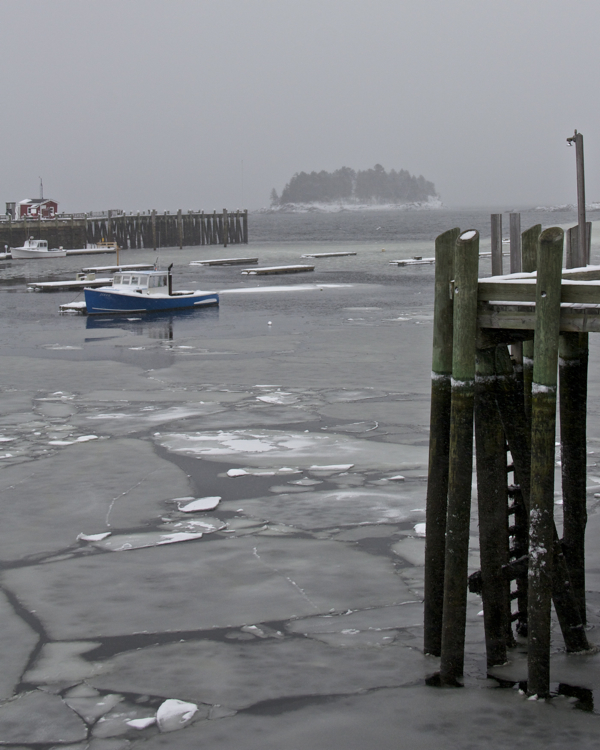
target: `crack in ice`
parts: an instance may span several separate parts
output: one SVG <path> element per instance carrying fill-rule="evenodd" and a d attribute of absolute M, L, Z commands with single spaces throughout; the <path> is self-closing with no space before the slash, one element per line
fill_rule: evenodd
<path fill-rule="evenodd" d="M 319 607 L 315 604 L 301 587 L 292 579 L 273 566 L 271 566 L 260 557 L 257 547 L 253 547 L 253 555 L 259 562 L 270 570 L 283 578 L 316 610 L 319 611 Z"/>

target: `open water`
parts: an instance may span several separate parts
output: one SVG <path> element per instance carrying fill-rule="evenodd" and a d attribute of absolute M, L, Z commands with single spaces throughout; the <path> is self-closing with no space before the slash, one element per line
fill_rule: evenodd
<path fill-rule="evenodd" d="M 489 246 L 489 210 L 320 214 L 250 214 L 250 245 L 161 250 L 159 263 L 174 263 L 175 288 L 219 289 L 220 308 L 160 316 L 88 317 L 58 315 L 58 305 L 78 297 L 74 292 L 28 293 L 29 281 L 71 278 L 81 267 L 111 264 L 114 256 L 0 262 L 0 511 L 0 746 L 23 748 L 222 750 L 414 748 L 518 748 L 599 747 L 599 657 L 565 657 L 559 630 L 554 637 L 552 702 L 528 702 L 518 691 L 525 672 L 523 643 L 511 655 L 511 663 L 489 677 L 485 667 L 481 600 L 469 594 L 465 688 L 456 691 L 425 687 L 425 677 L 437 669 L 437 660 L 422 655 L 423 530 L 428 440 L 433 266 L 395 267 L 390 259 L 433 255 L 434 236 L 454 226 L 480 229 L 483 251 Z M 592 543 L 600 526 L 597 509 L 600 474 L 595 458 L 600 449 L 598 348 L 592 336 L 589 418 L 589 532 Z M 270 277 L 242 276 L 240 266 L 201 268 L 188 265 L 191 259 L 256 256 L 262 265 L 312 263 L 314 272 Z M 591 543 L 588 572 L 590 640 L 600 642 L 600 554 Z M 166 699 L 193 703 L 171 733 L 160 731 L 152 720 Z M 574 224 L 576 212 L 522 212 L 522 227 Z M 148 250 L 122 252 L 121 262 L 155 261 Z M 473 515 L 470 568 L 478 568 L 477 518 Z M 302 259 L 303 253 L 353 251 L 348 257 Z M 206 512 L 182 510 L 193 500 L 208 497 Z M 557 518 L 560 522 L 560 482 L 557 468 Z M 489 259 L 481 259 L 481 275 L 489 274 Z"/>

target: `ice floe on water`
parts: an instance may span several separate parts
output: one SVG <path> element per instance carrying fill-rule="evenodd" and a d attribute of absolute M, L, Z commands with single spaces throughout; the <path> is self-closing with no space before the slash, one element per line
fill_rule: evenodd
<path fill-rule="evenodd" d="M 198 540 L 202 538 L 203 533 L 198 531 L 194 532 L 180 531 L 175 531 L 170 533 L 154 532 L 126 534 L 114 534 L 109 538 L 105 538 L 93 541 L 94 546 L 100 549 L 116 552 L 132 550 Z"/>
<path fill-rule="evenodd" d="M 109 531 L 95 534 L 88 535 L 88 534 L 81 533 L 77 535 L 77 540 L 91 542 L 96 542 L 104 540 L 113 533 Z"/>
<path fill-rule="evenodd" d="M 191 499 L 191 502 L 178 502 L 178 510 L 185 513 L 189 513 L 212 510 L 216 508 L 221 500 L 221 496 L 211 496 L 195 499 Z"/>
<path fill-rule="evenodd" d="M 327 491 L 311 491 L 308 487 L 303 494 L 279 494 L 263 498 L 254 498 L 235 502 L 236 506 L 249 516 L 262 518 L 308 530 L 365 524 L 386 524 L 403 522 L 413 517 L 412 507 L 414 499 L 410 494 L 372 489 L 350 489 Z"/>
<path fill-rule="evenodd" d="M 333 433 L 288 432 L 263 429 L 240 429 L 185 433 L 178 432 L 155 436 L 155 441 L 171 452 L 210 458 L 210 460 L 231 462 L 232 458 L 244 457 L 244 461 L 258 467 L 285 467 L 291 463 L 297 467 L 314 467 L 315 471 L 345 471 L 353 465 L 364 468 L 401 469 L 407 463 L 425 467 L 427 462 L 427 451 L 426 447 L 375 442 Z"/>

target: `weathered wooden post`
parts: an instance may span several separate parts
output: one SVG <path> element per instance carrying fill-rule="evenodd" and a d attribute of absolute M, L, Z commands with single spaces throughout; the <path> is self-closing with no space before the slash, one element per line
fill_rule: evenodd
<path fill-rule="evenodd" d="M 536 319 L 532 397 L 531 467 L 530 498 L 530 531 L 528 575 L 528 693 L 540 697 L 549 696 L 552 580 L 554 536 L 554 476 L 556 397 L 563 244 L 564 234 L 562 229 L 554 227 L 541 233 L 536 294 Z"/>
<path fill-rule="evenodd" d="M 587 265 L 589 262 L 588 249 L 586 239 L 586 224 L 585 191 L 584 158 L 583 139 L 583 135 L 575 129 L 573 137 L 567 138 L 567 141 L 571 146 L 574 142 L 576 149 L 577 196 L 578 210 L 578 241 L 579 253 L 578 251 L 579 263 L 577 267 Z"/>
<path fill-rule="evenodd" d="M 522 268 L 524 272 L 533 272 L 537 270 L 537 258 L 540 234 L 542 229 L 541 224 L 537 224 L 522 233 L 521 239 L 522 243 Z M 533 373 L 533 340 L 529 340 L 522 343 L 523 372 L 524 398 L 524 407 L 528 422 L 531 420 L 531 389 Z"/>
<path fill-rule="evenodd" d="M 566 332 L 561 335 L 559 345 L 559 388 L 562 484 L 563 498 L 563 549 L 582 622 L 586 622 L 585 565 L 585 531 L 587 523 L 586 471 L 587 467 L 587 442 L 586 438 L 588 361 L 589 357 L 589 335 L 585 333 Z M 573 241 L 573 230 L 579 230 L 578 226 L 567 231 L 571 236 L 566 261 L 566 268 L 579 267 L 581 260 L 581 246 Z M 578 252 L 573 252 L 574 245 Z"/>
<path fill-rule="evenodd" d="M 153 249 L 156 253 L 157 246 L 156 225 L 156 211 L 154 208 L 151 213 L 152 240 L 153 242 Z"/>
<path fill-rule="evenodd" d="M 223 208 L 223 246 L 227 248 L 229 237 L 229 227 L 228 214 L 227 209 Z"/>
<path fill-rule="evenodd" d="M 522 268 L 521 253 L 521 230 L 520 213 L 512 212 L 509 214 L 510 220 L 510 274 L 521 272 Z"/>
<path fill-rule="evenodd" d="M 183 225 L 182 210 L 178 208 L 177 217 L 177 225 L 178 235 L 179 249 L 182 249 L 183 245 Z"/>
<path fill-rule="evenodd" d="M 506 465 L 505 437 L 495 398 L 496 375 L 495 368 L 495 349 L 477 350 L 475 393 L 475 429 L 478 507 L 481 569 L 481 592 L 483 603 L 487 661 L 488 667 L 503 664 L 507 661 L 507 649 L 510 628 L 509 585 L 502 572 L 502 567 L 508 564 L 508 543 Z"/>
<path fill-rule="evenodd" d="M 243 242 L 248 245 L 248 211 L 246 208 L 243 213 Z"/>
<path fill-rule="evenodd" d="M 455 279 L 453 287 L 453 333 L 451 427 L 450 432 L 448 505 L 447 520 L 440 678 L 442 684 L 455 685 L 463 674 L 466 614 L 468 558 L 473 454 L 473 421 L 478 280 L 479 232 L 470 229 L 459 236 L 455 251 Z"/>
<path fill-rule="evenodd" d="M 424 652 L 439 657 L 441 650 L 442 616 L 443 606 L 449 454 L 452 362 L 452 300 L 450 294 L 450 283 L 454 275 L 454 252 L 460 229 L 456 228 L 437 236 L 435 243 L 435 283 L 430 427 L 429 458 L 426 512 L 425 574 L 424 595 Z"/>
<path fill-rule="evenodd" d="M 491 214 L 491 268 L 492 276 L 501 275 L 503 274 L 502 242 L 502 214 Z"/>

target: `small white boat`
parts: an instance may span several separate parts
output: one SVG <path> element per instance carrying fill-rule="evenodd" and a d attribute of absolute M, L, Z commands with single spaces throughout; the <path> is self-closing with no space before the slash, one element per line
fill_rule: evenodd
<path fill-rule="evenodd" d="M 10 248 L 11 258 L 16 259 L 47 258 L 62 257 L 66 257 L 67 251 L 62 248 L 54 249 L 49 249 L 47 240 L 36 240 L 31 237 L 28 241 L 27 239 L 22 247 Z"/>

